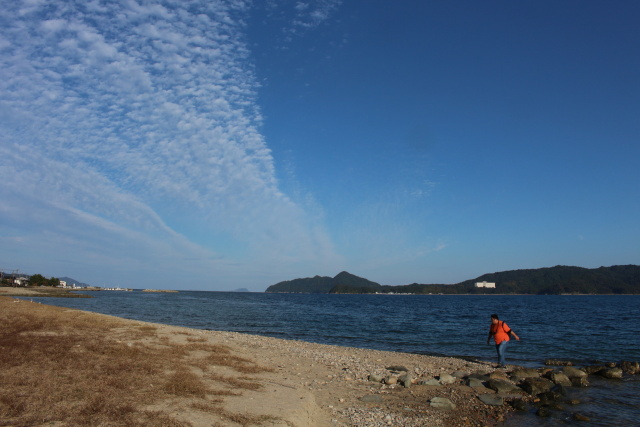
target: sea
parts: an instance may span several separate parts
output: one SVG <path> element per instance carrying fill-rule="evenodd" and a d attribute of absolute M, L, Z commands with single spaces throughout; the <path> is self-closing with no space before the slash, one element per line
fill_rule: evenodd
<path fill-rule="evenodd" d="M 473 360 L 497 362 L 495 346 L 486 344 L 491 314 L 496 313 L 520 336 L 520 341 L 511 340 L 507 354 L 507 363 L 530 367 L 541 367 L 548 358 L 571 361 L 578 366 L 605 362 L 640 361 L 640 295 L 355 295 L 333 294 L 283 294 L 240 292 L 181 291 L 177 293 L 152 293 L 135 290 L 130 292 L 120 291 L 86 291 L 94 298 L 22 298 L 44 303 L 150 322 L 207 330 L 230 331 L 309 342 L 361 348 L 465 358 Z M 570 425 L 593 426 L 640 426 L 640 376 L 626 376 L 621 380 L 605 380 L 591 375 L 589 388 L 571 388 L 568 398 L 580 400 L 581 404 L 554 413 L 548 418 L 537 417 L 533 411 L 513 414 L 505 423 L 505 427 Z M 575 421 L 571 415 L 576 412 L 588 417 L 591 421 Z"/>

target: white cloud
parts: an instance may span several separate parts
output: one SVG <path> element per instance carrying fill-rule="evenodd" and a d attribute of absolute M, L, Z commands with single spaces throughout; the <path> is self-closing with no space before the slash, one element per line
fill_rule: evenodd
<path fill-rule="evenodd" d="M 149 253 L 172 259 L 179 247 L 193 258 L 218 259 L 221 250 L 211 238 L 222 233 L 246 243 L 261 260 L 294 262 L 332 258 L 330 241 L 300 208 L 278 189 L 271 153 L 259 131 L 262 119 L 256 101 L 256 83 L 248 63 L 249 53 L 242 38 L 243 22 L 237 18 L 246 8 L 245 2 L 190 1 L 165 1 L 160 4 L 130 1 L 126 5 L 89 3 L 55 5 L 23 0 L 7 8 L 0 33 L 0 150 L 11 166 L 3 169 L 3 196 L 17 201 L 14 209 L 1 211 L 2 217 L 11 220 L 12 230 L 28 236 L 30 230 L 40 230 L 42 238 L 68 236 L 67 244 L 78 248 L 87 246 L 81 229 L 94 241 L 103 241 L 103 247 L 89 245 L 92 254 L 110 254 L 118 260 L 117 240 L 125 242 L 121 258 L 128 247 L 138 247 L 138 258 L 152 262 Z M 181 235 L 198 230 L 197 245 Z M 18 212 L 31 210 L 30 221 L 21 221 Z M 55 221 L 43 214 L 49 210 L 56 212 Z M 324 11 L 332 2 L 322 2 Z"/>

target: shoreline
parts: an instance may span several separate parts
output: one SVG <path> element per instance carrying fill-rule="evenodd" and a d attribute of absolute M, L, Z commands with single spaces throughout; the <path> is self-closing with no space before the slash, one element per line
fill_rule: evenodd
<path fill-rule="evenodd" d="M 244 419 L 260 420 L 256 425 L 277 426 L 348 426 L 491 425 L 504 418 L 512 410 L 509 405 L 491 406 L 481 402 L 479 395 L 496 393 L 491 389 L 465 386 L 456 376 L 480 372 L 489 374 L 497 371 L 488 363 L 474 362 L 452 357 L 432 356 L 326 345 L 232 332 L 202 330 L 131 320 L 90 312 L 69 309 L 0 296 L 0 318 L 6 323 L 22 312 L 41 320 L 52 316 L 59 320 L 50 330 L 37 331 L 46 336 L 64 336 L 76 334 L 78 327 L 59 331 L 65 325 L 94 324 L 86 333 L 128 349 L 177 348 L 189 354 L 181 357 L 180 365 L 202 382 L 203 392 L 197 397 L 159 394 L 154 403 L 141 404 L 134 413 L 151 409 L 184 425 L 250 425 Z M 224 348 L 234 357 L 247 361 L 255 369 L 239 370 L 206 362 L 216 348 Z M 446 398 L 455 405 L 455 409 L 442 409 L 430 405 L 435 397 Z M 420 380 L 436 382 L 453 374 L 453 382 L 434 385 L 417 385 Z M 175 362 L 168 356 L 157 363 L 168 363 L 164 369 L 169 376 L 175 368 Z M 401 385 L 400 377 L 407 374 L 413 380 L 408 387 Z M 369 381 L 371 377 L 385 377 L 387 383 Z M 104 324 L 118 325 L 105 329 L 94 325 Z M 143 380 L 138 388 L 153 387 Z M 77 348 L 87 351 L 87 344 L 79 343 Z M 122 358 L 115 357 L 114 364 L 123 363 Z M 34 364 L 34 360 L 25 360 L 26 367 Z M 140 336 L 140 330 L 149 331 Z M 122 380 L 126 386 L 126 374 Z"/>

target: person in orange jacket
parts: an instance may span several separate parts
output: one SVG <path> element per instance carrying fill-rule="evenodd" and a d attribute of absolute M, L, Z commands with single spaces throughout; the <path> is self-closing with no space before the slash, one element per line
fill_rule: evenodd
<path fill-rule="evenodd" d="M 504 321 L 500 321 L 497 314 L 491 314 L 491 323 L 487 340 L 488 345 L 492 336 L 495 343 L 498 356 L 498 361 L 499 367 L 505 367 L 506 363 L 506 351 L 511 335 L 517 340 L 520 340 L 517 334 L 512 330 L 509 327 Z"/>

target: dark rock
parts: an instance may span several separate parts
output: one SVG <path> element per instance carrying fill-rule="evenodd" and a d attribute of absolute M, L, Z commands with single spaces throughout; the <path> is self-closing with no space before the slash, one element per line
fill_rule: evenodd
<path fill-rule="evenodd" d="M 623 377 L 623 370 L 620 368 L 614 367 L 612 368 L 607 368 L 598 372 L 598 374 L 608 379 L 622 379 Z"/>
<path fill-rule="evenodd" d="M 542 406 L 536 411 L 536 415 L 540 417 L 548 417 L 551 415 L 551 411 L 548 407 L 544 406 Z"/>
<path fill-rule="evenodd" d="M 504 400 L 501 396 L 494 394 L 483 394 L 478 396 L 479 400 L 488 405 L 493 406 L 501 406 L 504 404 Z"/>
<path fill-rule="evenodd" d="M 587 387 L 590 385 L 588 380 L 586 376 L 584 377 L 577 377 L 571 378 L 571 380 L 572 386 L 577 387 Z"/>
<path fill-rule="evenodd" d="M 391 366 L 385 368 L 388 370 L 394 372 L 408 372 L 408 370 L 406 367 L 399 365 L 395 365 Z"/>
<path fill-rule="evenodd" d="M 566 387 L 562 385 L 558 384 L 557 384 L 552 387 L 551 391 L 556 393 L 562 396 L 566 396 L 567 392 Z"/>
<path fill-rule="evenodd" d="M 526 402 L 522 399 L 515 399 L 509 403 L 516 411 L 526 411 L 528 410 L 528 406 Z"/>
<path fill-rule="evenodd" d="M 593 365 L 591 366 L 587 366 L 583 368 L 582 369 L 589 375 L 595 374 L 607 368 L 603 365 Z"/>
<path fill-rule="evenodd" d="M 620 368 L 622 369 L 624 373 L 626 373 L 630 375 L 636 375 L 640 374 L 640 364 L 637 362 L 622 361 L 620 364 Z"/>
<path fill-rule="evenodd" d="M 543 404 L 547 404 L 549 405 L 553 403 L 559 399 L 562 398 L 562 395 L 556 392 L 552 391 L 548 391 L 548 392 L 541 393 L 536 396 L 540 398 L 540 402 Z"/>
<path fill-rule="evenodd" d="M 614 362 L 609 362 L 605 363 L 605 365 L 607 368 L 612 368 L 616 367 L 616 363 Z"/>
<path fill-rule="evenodd" d="M 548 359 L 546 360 L 545 360 L 544 364 L 548 366 L 571 366 L 574 364 L 570 361 L 565 361 L 552 359 Z"/>
<path fill-rule="evenodd" d="M 567 404 L 572 405 L 577 405 L 581 404 L 581 401 L 577 399 L 570 399 L 566 401 Z"/>
<path fill-rule="evenodd" d="M 573 418 L 577 421 L 590 421 L 590 418 L 584 415 L 578 413 L 574 413 L 573 416 Z"/>
<path fill-rule="evenodd" d="M 531 395 L 537 395 L 551 390 L 554 385 L 550 380 L 543 378 L 527 378 L 519 384 L 520 389 L 521 388 Z"/>

